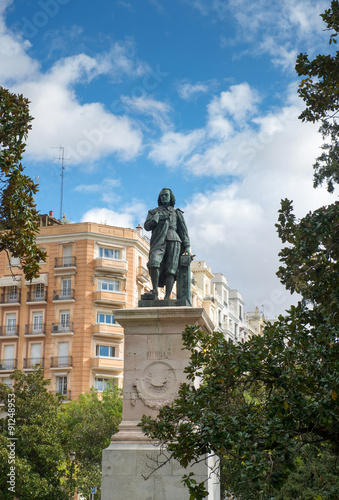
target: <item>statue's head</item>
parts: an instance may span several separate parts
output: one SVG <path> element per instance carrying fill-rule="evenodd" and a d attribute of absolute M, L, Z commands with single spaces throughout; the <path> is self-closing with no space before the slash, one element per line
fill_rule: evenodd
<path fill-rule="evenodd" d="M 163 188 L 160 193 L 158 197 L 158 206 L 163 206 L 164 204 L 162 200 L 162 194 L 166 192 L 168 192 L 170 197 L 169 206 L 170 206 L 174 207 L 175 203 L 175 197 L 171 189 L 167 188 Z"/>

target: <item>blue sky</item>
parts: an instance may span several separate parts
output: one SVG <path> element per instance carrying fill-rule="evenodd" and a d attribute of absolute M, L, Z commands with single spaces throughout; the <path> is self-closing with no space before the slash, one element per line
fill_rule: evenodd
<path fill-rule="evenodd" d="M 63 211 L 71 222 L 90 221 L 133 227 L 144 222 L 148 209 L 155 206 L 159 191 L 164 186 L 172 188 L 177 198 L 177 206 L 184 210 L 190 233 L 193 253 L 217 272 L 222 272 L 243 295 L 247 311 L 258 307 L 271 317 L 287 308 L 292 301 L 275 276 L 280 245 L 274 226 L 281 198 L 293 198 L 297 216 L 333 200 L 324 189 L 312 189 L 312 167 L 321 143 L 317 125 L 303 124 L 297 119 L 303 104 L 297 96 L 298 81 L 294 69 L 297 54 L 304 51 L 312 55 L 331 51 L 320 15 L 329 5 L 328 1 L 294 0 L 130 0 L 93 2 L 86 0 L 0 0 L 0 84 L 29 98 L 34 119 L 24 160 L 28 175 L 38 179 L 40 187 L 36 200 L 39 212 L 60 215 L 60 151 L 54 148 L 63 146 L 65 154 Z"/>

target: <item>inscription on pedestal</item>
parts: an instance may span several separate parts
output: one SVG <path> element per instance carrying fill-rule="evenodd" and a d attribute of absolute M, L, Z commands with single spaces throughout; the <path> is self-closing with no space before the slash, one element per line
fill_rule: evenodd
<path fill-rule="evenodd" d="M 172 350 L 171 341 L 169 336 L 164 335 L 162 336 L 149 336 L 148 340 L 147 359 L 151 360 L 162 359 L 171 359 Z"/>

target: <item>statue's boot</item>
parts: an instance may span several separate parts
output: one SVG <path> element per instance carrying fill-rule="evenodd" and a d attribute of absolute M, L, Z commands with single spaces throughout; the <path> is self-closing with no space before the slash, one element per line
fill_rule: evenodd
<path fill-rule="evenodd" d="M 171 274 L 168 274 L 167 273 L 165 282 L 166 290 L 165 300 L 169 300 L 173 287 L 175 279 L 175 275 Z"/>
<path fill-rule="evenodd" d="M 156 267 L 153 267 L 149 269 L 149 273 L 151 278 L 153 289 L 150 293 L 149 291 L 149 293 L 154 295 L 154 299 L 158 299 L 158 288 L 160 272 L 160 268 Z"/>

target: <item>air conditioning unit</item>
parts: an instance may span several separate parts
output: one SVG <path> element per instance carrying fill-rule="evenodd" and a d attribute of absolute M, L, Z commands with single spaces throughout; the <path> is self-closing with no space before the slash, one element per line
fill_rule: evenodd
<path fill-rule="evenodd" d="M 59 295 L 54 295 L 53 301 L 54 300 L 59 300 Z"/>
<path fill-rule="evenodd" d="M 6 368 L 5 364 L 0 364 L 0 370 L 6 369 Z"/>
<path fill-rule="evenodd" d="M 59 332 L 59 325 L 55 324 L 57 325 L 52 325 L 52 332 Z"/>

